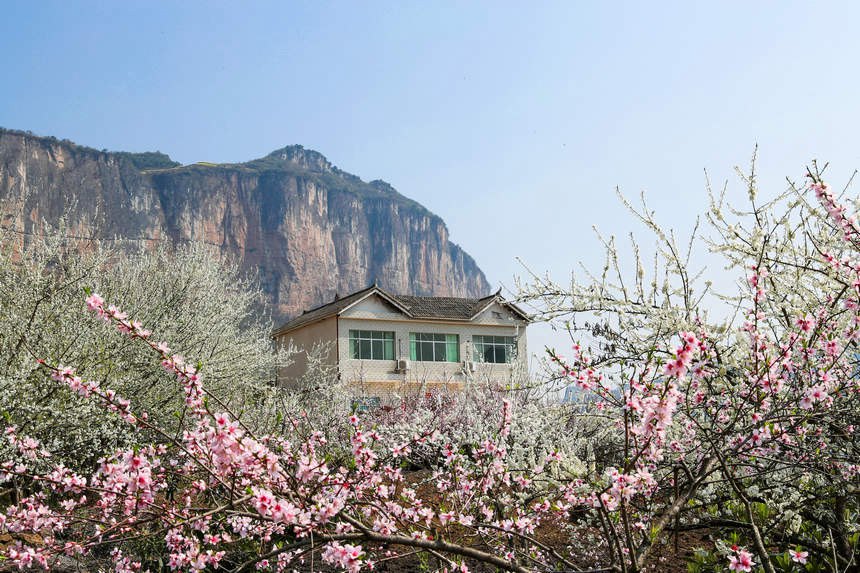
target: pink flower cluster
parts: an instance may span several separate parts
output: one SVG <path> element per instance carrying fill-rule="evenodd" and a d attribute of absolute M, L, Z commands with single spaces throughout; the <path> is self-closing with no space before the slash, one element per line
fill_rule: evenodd
<path fill-rule="evenodd" d="M 700 349 L 704 349 L 704 345 L 693 332 L 680 332 L 681 344 L 674 351 L 675 358 L 667 362 L 664 369 L 664 373 L 668 376 L 678 378 L 685 376 L 693 358 L 694 353 Z"/>
<path fill-rule="evenodd" d="M 78 376 L 73 368 L 61 365 L 54 367 L 48 366 L 42 361 L 51 371 L 51 378 L 68 386 L 71 390 L 84 397 L 97 396 L 108 409 L 118 415 L 126 421 L 133 424 L 137 422 L 137 418 L 131 411 L 131 403 L 126 399 L 119 396 L 112 389 L 102 390 L 97 382 L 84 380 Z"/>
<path fill-rule="evenodd" d="M 751 572 L 754 564 L 752 557 L 752 554 L 745 550 L 736 549 L 733 554 L 729 556 L 729 570 L 732 571 Z"/>
<path fill-rule="evenodd" d="M 649 496 L 653 492 L 657 485 L 657 483 L 653 476 L 645 467 L 641 467 L 632 473 L 625 473 L 613 467 L 607 470 L 606 477 L 610 484 L 609 490 L 604 495 L 608 494 L 607 499 L 612 499 L 616 508 L 618 500 L 630 501 L 634 496 L 639 495 Z"/>
<path fill-rule="evenodd" d="M 757 265 L 750 266 L 751 273 L 748 279 L 749 286 L 754 290 L 754 301 L 757 303 L 761 303 L 765 298 L 766 293 L 765 280 L 769 274 L 768 270 L 765 268 L 761 268 Z"/>
<path fill-rule="evenodd" d="M 563 375 L 574 383 L 578 388 L 588 391 L 592 391 L 600 387 L 604 379 L 603 374 L 591 366 L 591 359 L 582 352 L 582 348 L 578 343 L 573 346 L 573 361 L 568 365 L 563 365 L 562 369 Z"/>
<path fill-rule="evenodd" d="M 326 548 L 322 555 L 323 559 L 328 563 L 336 566 L 350 573 L 356 573 L 361 569 L 364 552 L 360 545 L 341 544 L 337 542 L 331 542 Z"/>
<path fill-rule="evenodd" d="M 8 442 L 17 449 L 19 453 L 27 459 L 34 460 L 40 457 L 50 457 L 50 453 L 43 449 L 38 440 L 28 436 L 18 437 L 17 430 L 14 426 L 7 426 L 4 433 Z"/>
<path fill-rule="evenodd" d="M 842 231 L 844 236 L 847 241 L 856 240 L 860 233 L 856 217 L 847 214 L 846 208 L 837 201 L 830 185 L 824 182 L 813 182 L 810 187 L 827 212 L 829 217 L 833 220 Z"/>

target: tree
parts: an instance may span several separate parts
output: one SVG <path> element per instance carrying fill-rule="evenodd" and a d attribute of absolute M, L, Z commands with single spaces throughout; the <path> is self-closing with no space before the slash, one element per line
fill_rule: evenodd
<path fill-rule="evenodd" d="M 58 363 L 72 363 L 89 376 L 143 406 L 166 427 L 175 426 L 184 412 L 171 379 L 137 346 L 107 334 L 98 325 L 86 320 L 82 299 L 85 287 L 95 288 L 158 330 L 166 340 L 181 340 L 185 350 L 204 362 L 210 387 L 237 411 L 243 411 L 248 424 L 265 422 L 279 397 L 273 394 L 275 364 L 288 358 L 272 352 L 270 318 L 264 313 L 258 288 L 240 274 L 237 267 L 217 260 L 202 247 L 160 248 L 147 252 L 122 244 L 81 243 L 67 238 L 68 230 L 62 227 L 17 245 L 11 230 L 4 233 L 0 258 L 0 410 L 12 424 L 43 442 L 63 463 L 78 469 L 88 468 L 102 455 L 130 442 L 133 437 L 122 423 L 88 403 L 73 400 L 69 391 L 46 383 L 33 358 L 46 358 Z"/>
<path fill-rule="evenodd" d="M 577 345 L 570 360 L 554 355 L 560 378 L 597 395 L 600 412 L 619 426 L 615 453 L 590 475 L 591 484 L 605 484 L 597 507 L 609 561 L 624 571 L 640 571 L 664 532 L 704 528 L 751 544 L 763 570 L 773 572 L 776 564 L 790 561 L 787 553 L 775 556 L 771 548 L 798 544 L 808 549 L 808 559 L 839 571 L 858 563 L 857 527 L 858 445 L 855 432 L 860 416 L 857 380 L 859 238 L 856 220 L 846 213 L 814 164 L 808 173 L 809 185 L 790 184 L 789 191 L 764 204 L 758 200 L 754 168 L 746 177 L 750 207 L 744 212 L 728 208 L 713 194 L 707 221 L 717 236 L 708 243 L 731 267 L 746 274 L 737 295 L 717 295 L 735 309 L 722 323 L 710 324 L 701 306 L 710 284 L 700 291 L 690 272 L 690 247 L 682 251 L 672 233 L 663 230 L 646 207 L 632 212 L 658 237 L 658 263 L 649 284 L 637 255 L 634 280 L 625 282 L 614 241 L 606 241 L 607 261 L 602 275 L 564 289 L 540 277 L 523 290 L 523 300 L 541 306 L 544 316 L 592 319 L 587 331 L 595 353 L 589 357 Z M 750 570 L 747 557 L 719 543 L 717 547 L 741 570 Z M 707 567 L 711 557 L 698 565 Z"/>

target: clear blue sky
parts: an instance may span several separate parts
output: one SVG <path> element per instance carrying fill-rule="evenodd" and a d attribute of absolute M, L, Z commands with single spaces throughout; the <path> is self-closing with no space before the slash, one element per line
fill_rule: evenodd
<path fill-rule="evenodd" d="M 732 178 L 733 165 L 746 165 L 754 144 L 759 143 L 762 185 L 782 189 L 785 175 L 798 175 L 813 156 L 832 161 L 837 181 L 860 165 L 859 4 L 796 2 L 634 2 L 219 2 L 21 2 L 0 5 L 0 125 L 65 138 L 93 147 L 132 151 L 161 150 L 180 162 L 249 160 L 292 142 L 319 150 L 335 164 L 368 180 L 381 177 L 446 219 L 453 239 L 473 255 L 495 286 L 522 272 L 514 257 L 520 256 L 533 268 L 562 278 L 579 260 L 599 266 L 599 248 L 590 228 L 593 223 L 610 234 L 638 230 L 613 195 L 616 184 L 632 196 L 644 188 L 661 217 L 683 233 L 706 205 L 702 170 L 707 168 L 716 181 Z M 532 349 L 551 339 L 540 331 L 532 342 Z"/>

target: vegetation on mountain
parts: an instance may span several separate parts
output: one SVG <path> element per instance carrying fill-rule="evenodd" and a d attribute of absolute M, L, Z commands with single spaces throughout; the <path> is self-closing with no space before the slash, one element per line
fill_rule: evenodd
<path fill-rule="evenodd" d="M 160 152 L 143 152 L 139 153 L 123 152 L 115 152 L 116 156 L 129 160 L 138 170 L 167 169 L 177 167 L 181 165 L 179 162 L 174 161 L 167 155 Z"/>

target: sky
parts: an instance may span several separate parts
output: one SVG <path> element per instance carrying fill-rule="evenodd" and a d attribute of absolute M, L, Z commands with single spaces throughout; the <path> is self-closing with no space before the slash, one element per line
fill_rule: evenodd
<path fill-rule="evenodd" d="M 284 2 L 71 2 L 5 1 L 0 20 L 0 126 L 51 135 L 100 149 L 135 151 L 161 150 L 182 163 L 246 161 L 292 143 L 318 150 L 337 166 L 366 180 L 383 179 L 446 220 L 452 239 L 473 256 L 493 286 L 509 287 L 528 268 L 564 280 L 579 263 L 599 269 L 603 254 L 591 226 L 607 234 L 649 236 L 627 213 L 614 194 L 616 186 L 631 197 L 644 190 L 659 219 L 684 236 L 707 206 L 704 171 L 718 184 L 729 180 L 729 199 L 741 203 L 746 195 L 732 168 L 747 165 L 755 144 L 759 146 L 760 187 L 778 192 L 814 158 L 831 161 L 833 181 L 843 182 L 860 163 L 860 82 L 858 74 L 860 4 L 853 2 L 464 2 Z M 566 342 L 539 325 L 530 334 L 531 351 Z"/>

